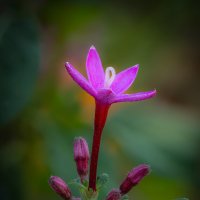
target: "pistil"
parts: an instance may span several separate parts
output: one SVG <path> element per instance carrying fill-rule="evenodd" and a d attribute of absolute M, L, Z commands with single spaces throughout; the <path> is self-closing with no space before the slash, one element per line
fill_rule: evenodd
<path fill-rule="evenodd" d="M 113 81 L 114 81 L 116 73 L 114 68 L 112 67 L 107 67 L 105 71 L 105 79 L 104 86 L 105 88 L 109 88 Z"/>

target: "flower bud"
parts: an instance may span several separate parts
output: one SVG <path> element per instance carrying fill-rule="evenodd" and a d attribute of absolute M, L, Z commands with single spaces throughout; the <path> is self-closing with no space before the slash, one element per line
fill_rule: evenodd
<path fill-rule="evenodd" d="M 106 198 L 106 200 L 120 200 L 121 196 L 120 191 L 119 189 L 112 189 L 108 194 Z"/>
<path fill-rule="evenodd" d="M 71 199 L 71 192 L 69 188 L 65 182 L 60 178 L 56 176 L 51 176 L 49 180 L 49 184 L 54 191 L 60 196 L 64 199 L 67 200 Z"/>
<path fill-rule="evenodd" d="M 145 176 L 149 173 L 150 169 L 150 167 L 148 165 L 142 164 L 134 168 L 129 172 L 127 176 L 124 180 L 120 186 L 120 188 L 121 194 L 125 194 L 129 192 L 133 186 L 137 185 L 143 178 Z"/>
<path fill-rule="evenodd" d="M 81 178 L 81 180 L 85 178 L 86 175 L 87 177 L 88 171 L 88 165 L 89 157 L 89 152 L 88 145 L 85 139 L 81 137 L 77 137 L 79 138 L 75 138 L 74 143 L 74 159 L 76 163 L 77 171 L 79 175 Z"/>

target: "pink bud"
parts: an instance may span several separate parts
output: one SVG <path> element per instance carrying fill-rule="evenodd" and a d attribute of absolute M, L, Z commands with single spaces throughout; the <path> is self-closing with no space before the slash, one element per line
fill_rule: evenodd
<path fill-rule="evenodd" d="M 121 196 L 120 191 L 119 189 L 112 189 L 108 194 L 106 198 L 106 200 L 120 200 Z"/>
<path fill-rule="evenodd" d="M 134 168 L 129 172 L 127 177 L 124 180 L 120 186 L 120 188 L 121 194 L 125 194 L 129 192 L 133 186 L 137 185 L 149 172 L 150 171 L 150 167 L 148 165 L 142 164 Z"/>
<path fill-rule="evenodd" d="M 88 171 L 88 166 L 89 156 L 90 158 L 89 152 L 88 145 L 85 139 L 81 137 L 77 137 L 79 138 L 75 138 L 74 143 L 74 159 L 76 163 L 78 173 L 82 180 L 86 175 L 87 177 Z"/>
<path fill-rule="evenodd" d="M 71 192 L 69 188 L 65 182 L 59 177 L 55 176 L 51 176 L 49 180 L 49 184 L 54 191 L 64 199 L 67 200 L 71 199 Z"/>

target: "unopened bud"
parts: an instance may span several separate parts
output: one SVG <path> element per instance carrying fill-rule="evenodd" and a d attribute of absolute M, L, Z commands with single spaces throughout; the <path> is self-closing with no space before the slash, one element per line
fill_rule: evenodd
<path fill-rule="evenodd" d="M 120 200 L 121 196 L 120 191 L 119 189 L 112 189 L 108 194 L 106 198 L 106 200 Z"/>
<path fill-rule="evenodd" d="M 79 138 L 75 138 L 74 145 L 74 159 L 76 163 L 78 173 L 82 180 L 86 175 L 87 177 L 88 171 L 88 166 L 89 156 L 90 158 L 89 152 L 88 145 L 85 139 L 81 137 L 77 137 Z"/>
<path fill-rule="evenodd" d="M 69 188 L 65 182 L 59 177 L 55 176 L 51 176 L 49 180 L 49 184 L 54 191 L 60 196 L 64 199 L 67 200 L 71 199 L 71 192 Z"/>
<path fill-rule="evenodd" d="M 150 167 L 148 165 L 142 164 L 134 168 L 129 172 L 127 177 L 125 179 L 120 186 L 120 188 L 121 194 L 125 194 L 129 192 L 133 186 L 137 185 L 149 172 L 150 171 Z"/>

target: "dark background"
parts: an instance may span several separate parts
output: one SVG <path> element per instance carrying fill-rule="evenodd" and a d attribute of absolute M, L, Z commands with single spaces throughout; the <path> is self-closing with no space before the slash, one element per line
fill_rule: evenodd
<path fill-rule="evenodd" d="M 130 199 L 145 200 L 174 200 L 180 197 L 185 197 L 195 200 L 200 200 L 200 126 L 199 122 L 200 108 L 200 72 L 200 5 L 199 1 L 179 0 L 145 1 L 66 1 L 62 0 L 24 1 L 0 1 L 0 122 L 1 126 L 0 143 L 0 200 L 46 200 L 60 199 L 51 190 L 47 183 L 50 175 L 58 175 L 68 182 L 77 177 L 73 160 L 73 137 L 78 136 L 84 136 L 88 141 L 91 148 L 94 107 L 94 100 L 74 83 L 64 69 L 64 61 L 70 61 L 85 75 L 85 61 L 88 50 L 91 45 L 95 46 L 101 56 L 104 67 L 114 66 L 117 72 L 128 67 L 140 63 L 140 69 L 138 76 L 129 92 L 146 91 L 156 88 L 158 92 L 157 96 L 150 100 L 142 102 L 118 104 L 112 106 L 103 135 L 103 141 L 100 156 L 98 173 L 107 172 L 110 176 L 110 182 L 103 190 L 100 199 L 104 199 L 107 192 L 113 187 L 117 188 L 124 177 L 131 168 L 141 163 L 151 164 L 152 171 L 151 175 L 145 178 L 141 184 L 133 189 L 130 194 Z M 70 185 L 74 193 L 78 194 L 74 186 Z"/>

